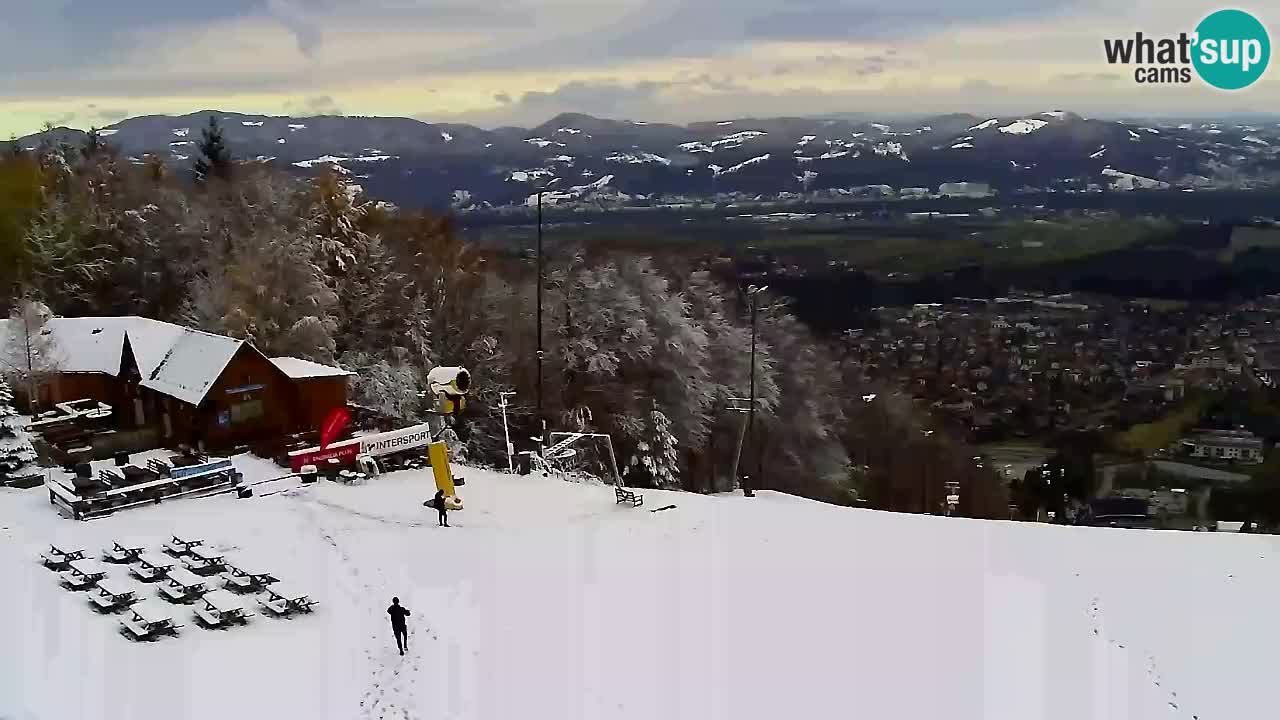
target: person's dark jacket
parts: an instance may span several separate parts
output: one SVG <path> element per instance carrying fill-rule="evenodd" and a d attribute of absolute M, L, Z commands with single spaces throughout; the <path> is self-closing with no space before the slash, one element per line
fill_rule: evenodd
<path fill-rule="evenodd" d="M 434 497 L 432 503 L 432 507 L 442 512 L 447 509 L 445 497 L 443 491 L 438 491 Z"/>
<path fill-rule="evenodd" d="M 404 606 L 394 604 L 388 607 L 387 611 L 390 616 L 393 627 L 400 628 L 406 627 L 406 622 L 405 618 L 411 614 Z"/>

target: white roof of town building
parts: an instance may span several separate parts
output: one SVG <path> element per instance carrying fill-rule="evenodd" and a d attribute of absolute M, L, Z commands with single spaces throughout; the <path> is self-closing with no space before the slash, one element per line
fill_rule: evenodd
<path fill-rule="evenodd" d="M 270 359 L 272 363 L 289 377 L 295 379 L 327 377 L 343 377 L 353 375 L 353 373 L 338 367 L 324 365 L 303 359 L 291 357 L 274 357 Z"/>

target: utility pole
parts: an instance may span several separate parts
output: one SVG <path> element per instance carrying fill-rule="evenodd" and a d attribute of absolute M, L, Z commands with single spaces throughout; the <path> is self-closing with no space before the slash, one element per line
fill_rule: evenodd
<path fill-rule="evenodd" d="M 505 445 L 508 457 L 508 461 L 509 473 L 514 474 L 514 467 L 513 460 L 514 448 L 510 440 L 507 417 L 507 411 L 508 405 L 507 398 L 516 394 L 513 392 L 508 391 L 506 392 L 500 392 L 500 397 L 499 406 L 502 412 Z"/>
<path fill-rule="evenodd" d="M 756 397 L 756 339 L 758 312 L 758 294 L 768 289 L 768 286 L 758 287 L 753 285 L 748 288 L 747 292 L 751 300 L 751 335 L 750 360 L 749 396 L 746 400 L 747 405 L 745 409 L 738 407 L 731 408 L 739 412 L 746 412 L 747 416 L 739 436 L 733 464 L 733 477 L 735 481 L 739 480 L 738 473 L 742 449 L 745 438 L 753 427 L 755 408 L 758 401 Z M 742 486 L 744 495 L 750 497 L 754 495 L 749 480 L 744 479 Z M 730 402 L 743 402 L 742 398 L 730 398 Z"/>
<path fill-rule="evenodd" d="M 546 447 L 546 421 L 544 416 L 543 393 L 543 364 L 545 355 L 543 343 L 543 324 L 542 317 L 544 274 L 543 251 L 543 192 L 560 181 L 558 177 L 553 179 L 537 188 L 537 240 L 536 253 L 537 275 L 536 303 L 537 347 L 536 351 L 537 367 L 536 390 L 536 415 L 540 449 Z"/>
<path fill-rule="evenodd" d="M 542 204 L 543 188 L 539 188 L 537 194 L 537 246 L 536 253 L 537 275 L 536 303 L 537 345 L 536 353 L 537 365 L 536 390 L 536 417 L 540 448 L 545 447 L 545 437 L 546 433 L 545 422 L 543 415 L 543 362 L 544 358 L 542 316 L 544 274 L 543 267 L 543 213 Z"/>

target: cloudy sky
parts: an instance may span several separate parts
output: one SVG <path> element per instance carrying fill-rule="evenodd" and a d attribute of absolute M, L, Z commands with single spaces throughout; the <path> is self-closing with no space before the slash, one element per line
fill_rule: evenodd
<path fill-rule="evenodd" d="M 1246 92 L 1222 93 L 1199 86 L 1138 87 L 1128 70 L 1110 67 L 1103 61 L 1102 38 L 1188 31 L 1217 4 L 1186 0 L 742 0 L 112 0 L 0 0 L 0 135 L 31 133 L 46 121 L 80 127 L 107 125 L 127 116 L 216 108 L 250 113 L 392 115 L 483 125 L 537 124 L 564 110 L 611 117 L 680 122 L 761 115 L 849 112 L 903 113 L 957 111 L 992 114 L 1061 108 L 1092 115 L 1207 114 L 1280 110 L 1280 70 L 1275 69 Z M 1263 12 L 1275 0 L 1254 0 L 1247 8 L 1273 29 L 1280 20 Z"/>

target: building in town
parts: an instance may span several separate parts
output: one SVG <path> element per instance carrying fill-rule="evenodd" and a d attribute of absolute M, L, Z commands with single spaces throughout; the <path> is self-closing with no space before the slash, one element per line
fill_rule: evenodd
<path fill-rule="evenodd" d="M 1260 463 L 1264 461 L 1265 451 L 1263 440 L 1247 431 L 1239 430 L 1210 430 L 1198 432 L 1181 442 L 1192 457 L 1247 463 Z"/>

